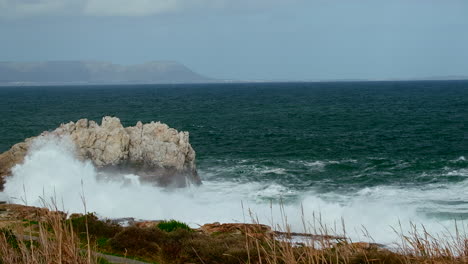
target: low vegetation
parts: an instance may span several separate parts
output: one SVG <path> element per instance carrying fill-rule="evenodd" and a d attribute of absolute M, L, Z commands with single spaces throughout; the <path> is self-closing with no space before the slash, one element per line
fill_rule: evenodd
<path fill-rule="evenodd" d="M 292 242 L 287 223 L 284 224 L 286 232 L 252 232 L 247 228 L 241 232 L 217 232 L 209 233 L 191 229 L 188 225 L 174 220 L 164 221 L 150 227 L 122 227 L 111 222 L 100 220 L 92 213 L 67 219 L 60 213 L 56 213 L 52 210 L 40 219 L 18 219 L 18 223 L 0 229 L 0 263 L 53 263 L 111 263 L 96 252 L 135 259 L 151 263 L 214 263 L 307 264 L 407 264 L 411 263 L 432 264 L 449 264 L 468 263 L 468 242 L 466 234 L 457 229 L 456 234 L 439 237 L 432 236 L 422 227 L 413 226 L 413 231 L 408 234 L 400 234 L 401 242 L 396 249 L 388 250 L 379 245 L 368 243 L 352 243 L 348 239 L 331 236 L 329 230 L 314 230 L 314 236 L 302 235 L 306 238 L 300 243 Z"/>
<path fill-rule="evenodd" d="M 1 229 L 0 236 L 0 263 L 11 264 L 20 264 L 24 263 L 39 264 L 48 263 L 52 264 L 67 263 L 101 263 L 99 258 L 91 253 L 92 251 L 91 247 L 83 246 L 69 222 L 64 221 L 62 213 L 50 212 L 44 219 L 36 224 L 29 224 L 34 222 L 29 220 L 25 226 L 22 222 L 14 224 L 8 228 Z"/>
<path fill-rule="evenodd" d="M 164 231 L 169 232 L 175 231 L 176 230 L 181 229 L 189 231 L 192 231 L 192 229 L 186 224 L 185 223 L 174 220 L 170 220 L 168 221 L 162 221 L 157 224 L 157 228 Z"/>

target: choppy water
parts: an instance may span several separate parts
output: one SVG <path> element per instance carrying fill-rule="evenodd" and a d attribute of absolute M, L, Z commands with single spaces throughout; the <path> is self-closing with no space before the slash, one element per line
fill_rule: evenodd
<path fill-rule="evenodd" d="M 65 150 L 54 143 L 42 143 L 30 157 L 29 161 L 15 171 L 16 181 L 10 180 L 6 193 L 11 196 L 21 192 L 23 183 L 34 182 L 37 191 L 29 191 L 28 199 L 33 201 L 42 191 L 38 179 L 47 175 L 48 183 L 56 183 L 55 191 L 66 196 L 79 188 L 80 182 L 71 179 L 86 179 L 98 188 L 88 191 L 88 206 L 102 215 L 111 217 L 128 216 L 157 219 L 175 217 L 195 224 L 213 221 L 242 221 L 241 201 L 260 215 L 270 215 L 269 203 L 283 199 L 292 216 L 304 206 L 306 213 L 320 212 L 327 223 L 332 224 L 344 217 L 348 224 L 357 229 L 362 223 L 379 240 L 389 240 L 388 227 L 403 221 L 413 221 L 427 225 L 436 230 L 442 230 L 454 219 L 468 219 L 468 143 L 467 138 L 468 81 L 442 82 L 290 83 L 256 84 L 162 85 L 130 86 L 34 87 L 0 87 L 0 151 L 6 150 L 15 143 L 46 130 L 51 130 L 61 123 L 85 117 L 99 121 L 103 115 L 117 115 L 125 125 L 133 125 L 139 120 L 144 122 L 159 120 L 173 127 L 190 132 L 190 140 L 197 154 L 199 172 L 204 182 L 203 187 L 186 190 L 168 191 L 135 184 L 125 187 L 120 183 L 94 183 L 95 170 L 64 155 Z M 79 197 L 64 199 L 71 209 L 80 207 Z M 63 166 L 58 171 L 56 163 L 60 161 Z M 66 171 L 74 171 L 65 177 Z"/>

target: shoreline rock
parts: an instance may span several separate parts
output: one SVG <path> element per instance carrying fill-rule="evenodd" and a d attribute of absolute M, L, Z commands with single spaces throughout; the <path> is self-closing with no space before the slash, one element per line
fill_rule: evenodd
<path fill-rule="evenodd" d="M 39 138 L 48 136 L 69 137 L 76 147 L 76 157 L 81 160 L 91 160 L 96 167 L 101 170 L 116 170 L 120 172 L 137 174 L 143 182 L 148 182 L 163 186 L 185 187 L 188 183 L 201 184 L 195 165 L 195 152 L 189 142 L 189 132 L 179 132 L 163 123 L 155 122 L 144 124 L 139 121 L 135 126 L 123 127 L 119 118 L 106 116 L 102 120 L 101 125 L 86 119 L 81 119 L 76 122 L 63 123 L 56 129 L 50 132 L 46 131 L 36 137 L 28 138 L 23 142 L 16 144 L 9 150 L 0 155 L 0 190 L 3 190 L 3 185 L 6 177 L 11 175 L 11 169 L 17 164 L 22 163 L 34 140 Z"/>

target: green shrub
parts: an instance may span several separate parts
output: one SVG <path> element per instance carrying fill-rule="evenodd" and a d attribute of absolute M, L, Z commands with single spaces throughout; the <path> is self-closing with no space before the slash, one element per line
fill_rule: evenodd
<path fill-rule="evenodd" d="M 241 235 L 222 234 L 217 236 L 212 236 L 179 228 L 171 232 L 163 231 L 157 228 L 148 228 L 126 227 L 113 238 L 109 240 L 110 250 L 111 254 L 125 255 L 128 257 L 137 257 L 146 261 L 153 261 L 159 263 L 173 264 L 194 263 L 230 264 L 247 263 L 249 260 L 249 255 L 252 263 L 259 257 L 256 248 L 252 247 L 248 250 L 246 248 L 246 238 Z"/>
<path fill-rule="evenodd" d="M 115 236 L 119 232 L 122 230 L 122 227 L 109 221 L 103 221 L 98 219 L 95 214 L 91 213 L 87 213 L 89 214 L 75 218 L 70 219 L 75 232 L 79 234 L 81 239 L 86 239 L 86 223 L 88 226 L 88 231 L 89 235 L 93 241 L 98 240 L 102 238 L 111 238 Z"/>
<path fill-rule="evenodd" d="M 9 246 L 14 249 L 18 249 L 19 247 L 18 241 L 16 237 L 12 231 L 12 230 L 4 228 L 0 228 L 0 236 L 4 236 L 6 241 Z"/>
<path fill-rule="evenodd" d="M 167 221 L 161 221 L 157 226 L 158 229 L 168 232 L 172 232 L 178 229 L 184 229 L 182 230 L 192 231 L 192 229 L 186 224 L 185 223 L 174 220 L 171 220 Z"/>
<path fill-rule="evenodd" d="M 192 233 L 193 235 L 192 239 L 184 241 L 183 246 L 177 255 L 172 256 L 172 261 L 166 263 L 175 263 L 179 264 L 186 263 L 196 263 L 227 264 L 252 263 L 258 263 L 258 253 L 254 245 L 247 249 L 246 244 L 246 238 L 242 235 L 222 234 L 215 236 L 197 233 Z M 163 260 L 168 260 L 168 256 L 170 252 L 165 251 L 167 257 Z"/>
<path fill-rule="evenodd" d="M 160 250 L 159 244 L 163 244 L 166 239 L 166 233 L 158 229 L 150 229 L 134 227 L 127 227 L 110 239 L 108 243 L 111 248 L 113 253 L 136 257 L 136 256 L 141 257 L 146 259 L 155 260 L 157 257 Z"/>

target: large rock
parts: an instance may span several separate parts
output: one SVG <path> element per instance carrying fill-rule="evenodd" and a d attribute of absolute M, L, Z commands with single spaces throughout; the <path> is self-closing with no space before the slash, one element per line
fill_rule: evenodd
<path fill-rule="evenodd" d="M 95 122 L 80 118 L 76 123 L 72 122 L 63 124 L 52 132 L 43 132 L 39 137 L 51 135 L 62 137 L 68 137 L 76 144 L 77 156 L 80 160 L 90 159 L 98 169 L 109 169 L 138 174 L 142 180 L 156 183 L 165 186 L 170 185 L 178 187 L 182 187 L 189 183 L 201 184 L 201 181 L 196 171 L 195 160 L 195 152 L 189 144 L 189 132 L 180 132 L 159 122 L 152 122 L 148 124 L 137 123 L 136 126 L 124 128 L 118 118 L 105 116 L 100 126 Z M 15 145 L 9 150 L 0 155 L 0 188 L 3 189 L 3 182 L 5 177 L 10 175 L 12 167 L 22 162 L 33 142 L 37 137 L 33 137 Z"/>
<path fill-rule="evenodd" d="M 243 234 L 252 237 L 261 238 L 268 237 L 274 234 L 270 226 L 259 224 L 232 223 L 227 223 L 221 224 L 218 222 L 210 224 L 206 224 L 200 227 L 198 230 L 204 233 L 209 234 L 223 233 L 224 234 L 239 235 Z"/>

